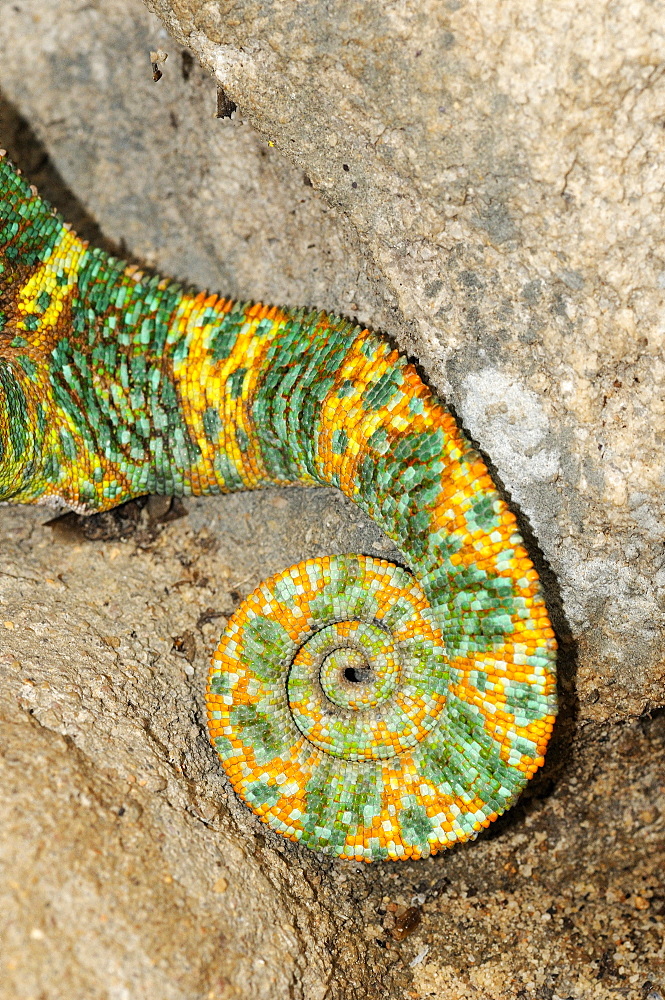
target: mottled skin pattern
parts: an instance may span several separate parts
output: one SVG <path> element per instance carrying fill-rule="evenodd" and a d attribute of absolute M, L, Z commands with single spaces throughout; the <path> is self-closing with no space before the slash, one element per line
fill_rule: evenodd
<path fill-rule="evenodd" d="M 231 302 L 210 294 L 189 295 L 167 280 L 147 276 L 79 240 L 0 155 L 0 500 L 64 504 L 84 513 L 104 510 L 143 493 L 205 494 L 296 483 L 337 486 L 375 521 L 397 545 L 411 571 L 359 555 L 301 563 L 262 585 L 235 613 L 214 657 L 209 680 L 208 709 L 211 738 L 235 789 L 272 829 L 319 851 L 364 860 L 422 857 L 475 835 L 512 804 L 542 761 L 555 717 L 555 643 L 537 578 L 511 513 L 500 499 L 481 459 L 411 365 L 383 338 L 335 316 Z"/>

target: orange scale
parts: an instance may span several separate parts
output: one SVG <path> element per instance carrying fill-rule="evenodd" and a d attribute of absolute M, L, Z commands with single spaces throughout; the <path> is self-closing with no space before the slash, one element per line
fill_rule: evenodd
<path fill-rule="evenodd" d="M 501 569 L 497 570 L 498 575 L 505 578 L 514 578 L 515 574 L 515 563 L 513 559 L 501 563 Z"/>
<path fill-rule="evenodd" d="M 458 813 L 464 813 L 466 810 L 466 803 L 464 799 L 459 796 L 454 796 L 451 802 L 451 807 L 455 807 L 455 814 L 450 813 L 451 817 L 451 825 L 454 829 L 456 817 Z"/>
<path fill-rule="evenodd" d="M 466 519 L 463 513 L 457 510 L 455 510 L 452 524 L 449 530 L 450 534 L 455 534 L 466 547 L 472 543 L 468 532 Z"/>
<path fill-rule="evenodd" d="M 298 652 L 298 659 L 301 665 L 312 666 L 314 662 L 314 659 L 312 655 L 306 647 L 307 646 L 302 646 Z"/>
<path fill-rule="evenodd" d="M 476 555 L 475 564 L 478 569 L 493 575 L 496 571 L 496 561 L 492 554 L 488 554 L 476 549 Z"/>
<path fill-rule="evenodd" d="M 522 620 L 523 627 L 522 630 L 522 641 L 532 648 L 535 646 L 535 641 L 539 638 L 541 633 L 539 628 L 535 627 L 533 623 L 527 620 Z"/>
<path fill-rule="evenodd" d="M 527 581 L 535 579 L 529 575 L 533 565 L 533 564 L 529 558 L 521 554 L 517 559 L 517 567 L 522 575 Z"/>
<path fill-rule="evenodd" d="M 412 638 L 419 638 L 423 633 L 423 629 L 419 628 L 419 623 L 411 619 L 404 622 L 394 634 L 395 640 L 405 641 Z M 435 637 L 442 645 L 444 640 L 438 637 Z"/>
<path fill-rule="evenodd" d="M 303 797 L 292 797 L 291 800 L 292 811 L 297 808 L 300 812 L 305 813 L 307 808 L 306 801 Z M 296 819 L 291 821 L 295 824 L 300 824 L 302 820 Z"/>
<path fill-rule="evenodd" d="M 461 683 L 451 683 L 449 687 L 449 692 L 464 701 L 467 701 L 468 688 Z"/>
<path fill-rule="evenodd" d="M 282 796 L 269 810 L 270 814 L 277 819 L 289 825 L 290 822 L 288 817 L 290 812 L 290 808 L 284 805 L 284 800 Z"/>
<path fill-rule="evenodd" d="M 303 618 L 299 619 L 286 612 L 280 615 L 278 622 L 283 627 L 292 641 L 297 642 L 302 634 L 304 618 L 307 617 L 307 611 L 303 608 L 304 615 Z"/>
<path fill-rule="evenodd" d="M 509 538 L 517 529 L 517 523 L 515 518 L 510 511 L 507 510 L 500 514 L 499 517 L 500 524 L 497 530 L 500 530 L 505 537 Z"/>
<path fill-rule="evenodd" d="M 324 736 L 323 730 L 323 726 L 318 719 L 314 726 L 310 730 L 310 740 L 315 741 L 322 742 L 329 737 Z M 310 711 L 310 718 L 311 716 L 311 709 Z"/>
<path fill-rule="evenodd" d="M 485 490 L 494 490 L 494 485 L 491 479 L 487 473 L 487 469 L 483 466 L 486 472 L 477 479 L 475 484 L 478 490 L 478 491 Z"/>
<path fill-rule="evenodd" d="M 477 812 L 483 808 L 485 804 L 483 798 L 476 796 L 472 799 L 466 803 L 463 812 L 468 813 Z"/>
<path fill-rule="evenodd" d="M 418 794 L 422 804 L 428 816 L 436 815 L 436 813 L 441 811 L 439 794 L 437 789 L 421 778 L 418 783 Z M 427 785 L 427 790 L 423 792 L 422 787 Z"/>

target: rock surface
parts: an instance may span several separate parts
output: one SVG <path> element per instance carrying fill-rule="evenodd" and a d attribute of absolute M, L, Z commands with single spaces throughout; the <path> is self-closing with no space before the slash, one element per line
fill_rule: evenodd
<path fill-rule="evenodd" d="M 0 997 L 4 1000 L 153 1000 L 420 997 L 502 1000 L 665 996 L 662 862 L 665 789 L 663 494 L 663 308 L 665 253 L 661 239 L 665 102 L 662 3 L 530 4 L 419 1 L 412 4 L 323 3 L 151 1 L 177 41 L 135 0 L 108 0 L 103 4 L 0 2 L 0 142 L 83 235 L 177 277 L 242 297 L 312 305 L 353 315 L 391 334 L 417 359 L 486 454 L 534 538 L 562 646 L 562 718 L 546 767 L 520 804 L 477 842 L 426 862 L 365 867 L 329 862 L 272 836 L 230 793 L 205 737 L 202 696 L 207 659 L 227 614 L 262 578 L 303 557 L 356 550 L 389 554 L 388 542 L 350 505 L 330 491 L 290 490 L 188 502 L 188 516 L 163 524 L 157 504 L 85 530 L 76 522 L 44 527 L 45 512 L 0 508 Z M 215 82 L 195 60 L 200 59 L 239 108 L 232 119 L 216 120 Z M 168 51 L 161 81 L 153 83 L 149 51 Z"/>

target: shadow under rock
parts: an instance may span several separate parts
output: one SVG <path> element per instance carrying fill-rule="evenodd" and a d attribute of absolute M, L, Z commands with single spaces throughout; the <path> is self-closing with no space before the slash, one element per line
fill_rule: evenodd
<path fill-rule="evenodd" d="M 29 181 L 38 188 L 40 195 L 48 201 L 74 229 L 78 236 L 114 256 L 135 264 L 142 264 L 139 260 L 131 257 L 123 243 L 119 245 L 107 238 L 96 221 L 88 212 L 61 176 L 50 157 L 48 151 L 30 124 L 0 90 L 0 147 L 7 151 L 12 161 L 24 174 Z M 148 270 L 142 265 L 142 270 Z"/>

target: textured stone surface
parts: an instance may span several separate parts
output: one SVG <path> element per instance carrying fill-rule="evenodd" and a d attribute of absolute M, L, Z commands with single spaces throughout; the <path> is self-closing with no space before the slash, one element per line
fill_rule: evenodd
<path fill-rule="evenodd" d="M 207 657 L 224 618 L 200 621 L 205 611 L 224 612 L 268 574 L 304 557 L 354 549 L 388 555 L 385 541 L 347 504 L 328 492 L 294 490 L 189 503 L 189 517 L 155 528 L 144 514 L 126 542 L 41 526 L 48 515 L 34 510 L 0 509 L 0 685 L 2 764 L 0 783 L 0 998 L 191 998 L 486 997 L 490 1000 L 665 996 L 663 940 L 663 704 L 663 310 L 665 262 L 661 239 L 665 102 L 661 3 L 523 5 L 503 3 L 336 4 L 334 20 L 326 3 L 153 3 L 171 29 L 211 69 L 239 108 L 234 121 L 214 120 L 215 83 L 136 0 L 110 0 L 102 4 L 0 2 L 0 141 L 84 235 L 171 274 L 238 296 L 314 305 L 351 314 L 392 334 L 417 357 L 491 461 L 548 562 L 548 595 L 562 640 L 563 716 L 545 771 L 523 803 L 476 843 L 423 863 L 363 868 L 323 861 L 273 837 L 230 794 L 204 736 L 202 698 Z M 148 52 L 168 50 L 162 81 L 153 83 Z"/>

